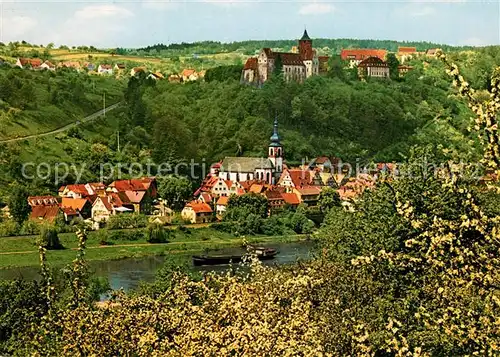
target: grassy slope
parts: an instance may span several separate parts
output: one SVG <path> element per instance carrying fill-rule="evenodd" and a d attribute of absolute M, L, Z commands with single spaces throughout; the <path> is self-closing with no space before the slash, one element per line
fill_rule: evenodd
<path fill-rule="evenodd" d="M 87 260 L 106 260 L 153 255 L 176 254 L 191 254 L 208 249 L 216 249 L 224 247 L 237 246 L 242 245 L 242 238 L 235 237 L 230 234 L 216 231 L 210 228 L 202 228 L 198 229 L 191 229 L 188 234 L 178 230 L 173 230 L 168 244 L 149 244 L 143 239 L 135 241 L 110 241 L 114 245 L 100 246 L 97 232 L 89 232 L 86 256 Z M 38 252 L 35 243 L 37 237 L 0 238 L 0 269 L 12 267 L 33 266 L 38 265 Z M 75 234 L 69 233 L 60 235 L 61 242 L 66 249 L 58 251 L 48 251 L 48 262 L 59 266 L 69 263 L 75 258 L 77 243 Z M 277 236 L 273 237 L 261 236 L 246 238 L 249 242 L 288 241 L 298 240 L 301 236 Z"/>
<path fill-rule="evenodd" d="M 17 110 L 16 117 L 11 119 L 7 118 L 0 120 L 1 127 L 0 134 L 0 140 L 19 137 L 47 132 L 64 126 L 93 113 L 98 110 L 102 109 L 103 97 L 103 93 L 106 92 L 107 101 L 106 105 L 108 106 L 122 100 L 123 89 L 127 83 L 123 80 L 117 80 L 113 78 L 109 78 L 93 76 L 89 77 L 90 82 L 86 84 L 88 89 L 85 93 L 85 97 L 92 105 L 86 108 L 82 108 L 77 105 L 68 104 L 63 107 L 50 104 L 49 99 L 49 95 L 46 83 L 46 73 L 34 72 L 34 76 L 31 81 L 34 88 L 36 108 L 21 111 Z M 80 76 L 87 76 L 85 73 Z"/>

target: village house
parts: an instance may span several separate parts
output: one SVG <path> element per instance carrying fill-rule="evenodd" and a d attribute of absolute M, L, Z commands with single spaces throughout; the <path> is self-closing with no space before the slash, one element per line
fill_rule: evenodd
<path fill-rule="evenodd" d="M 114 215 L 128 212 L 129 213 L 134 212 L 133 206 L 128 200 L 127 196 L 122 193 L 107 192 L 106 195 L 98 196 L 95 200 L 92 206 L 91 215 L 93 221 L 97 223 L 102 223 L 107 222 L 112 215 Z"/>
<path fill-rule="evenodd" d="M 376 57 L 383 61 L 386 59 L 387 54 L 387 50 L 377 49 L 341 49 L 341 60 L 350 62 L 348 67 L 353 68 L 359 65 L 363 61 L 371 57 Z"/>
<path fill-rule="evenodd" d="M 230 189 L 233 183 L 231 180 L 225 180 L 220 178 L 219 177 L 214 185 L 213 185 L 211 194 L 215 197 L 217 198 L 222 196 L 227 197 L 230 195 Z"/>
<path fill-rule="evenodd" d="M 181 213 L 182 218 L 187 221 L 193 224 L 206 223 L 210 223 L 213 219 L 213 211 L 211 207 L 207 204 L 194 201 L 192 201 L 185 206 Z"/>
<path fill-rule="evenodd" d="M 194 81 L 198 80 L 199 76 L 195 69 L 184 69 L 181 73 L 181 77 L 183 82 Z"/>
<path fill-rule="evenodd" d="M 96 71 L 95 70 L 96 68 L 94 64 L 92 63 L 85 63 L 84 66 L 84 68 L 88 70 L 90 72 Z"/>
<path fill-rule="evenodd" d="M 130 72 L 130 76 L 133 77 L 139 74 L 140 73 L 145 73 L 147 71 L 145 67 L 133 67 Z"/>
<path fill-rule="evenodd" d="M 225 196 L 220 196 L 222 197 L 219 197 L 216 203 L 216 215 L 217 219 L 221 220 L 227 208 L 229 197 Z"/>
<path fill-rule="evenodd" d="M 295 193 L 291 192 L 293 193 L 282 192 L 281 195 L 283 198 L 285 204 L 285 208 L 287 206 L 293 209 L 295 209 L 299 206 L 301 202 L 299 197 Z"/>
<path fill-rule="evenodd" d="M 97 72 L 102 75 L 112 75 L 113 73 L 113 69 L 112 65 L 108 64 L 100 64 L 97 69 Z"/>
<path fill-rule="evenodd" d="M 435 58 L 437 53 L 440 49 L 436 48 L 431 48 L 433 49 L 427 49 L 425 53 L 426 57 Z"/>
<path fill-rule="evenodd" d="M 56 66 L 48 60 L 41 64 L 39 68 L 42 69 L 53 71 L 57 70 L 56 69 Z"/>
<path fill-rule="evenodd" d="M 176 74 L 173 74 L 168 77 L 168 81 L 172 83 L 180 83 L 182 79 L 182 77 L 180 77 L 180 76 Z"/>
<path fill-rule="evenodd" d="M 160 80 L 164 79 L 163 73 L 162 75 L 160 72 L 153 72 L 155 73 L 150 73 L 147 78 L 150 79 L 156 80 Z"/>
<path fill-rule="evenodd" d="M 118 63 L 113 67 L 115 71 L 120 72 L 118 73 L 125 71 L 126 68 L 125 64 L 121 63 Z"/>
<path fill-rule="evenodd" d="M 283 209 L 285 205 L 285 201 L 283 197 L 281 192 L 276 188 L 273 189 L 267 190 L 262 194 L 266 197 L 266 198 L 268 202 L 268 214 L 271 215 L 282 210 L 284 210 Z"/>
<path fill-rule="evenodd" d="M 60 212 L 60 207 L 56 204 L 51 205 L 41 205 L 33 206 L 30 214 L 29 219 L 36 222 L 41 222 L 46 221 L 51 223 L 55 222 Z"/>
<path fill-rule="evenodd" d="M 65 208 L 69 212 L 73 211 L 75 213 L 72 219 L 76 216 L 80 216 L 81 218 L 86 219 L 91 217 L 92 204 L 90 200 L 86 198 L 75 198 L 63 197 L 61 200 L 60 207 L 64 210 Z M 65 215 L 67 214 L 65 211 Z"/>
<path fill-rule="evenodd" d="M 121 180 L 112 182 L 107 188 L 107 192 L 124 193 L 128 199 L 128 201 L 132 206 L 134 211 L 138 213 L 149 214 L 152 208 L 152 201 L 157 198 L 157 187 L 156 178 L 152 177 L 144 177 L 139 179 Z"/>
<path fill-rule="evenodd" d="M 399 65 L 398 67 L 398 71 L 399 77 L 404 77 L 407 73 L 413 69 L 413 66 L 403 65 Z"/>
<path fill-rule="evenodd" d="M 419 54 L 417 51 L 416 47 L 412 47 L 400 46 L 399 48 L 398 46 L 398 51 L 396 54 L 396 56 L 402 65 L 405 61 L 406 61 L 411 59 L 415 57 Z"/>
<path fill-rule="evenodd" d="M 388 64 L 379 58 L 377 57 L 369 57 L 358 64 L 358 74 L 361 79 L 370 77 L 377 78 L 389 78 L 390 72 Z"/>
<path fill-rule="evenodd" d="M 22 68 L 24 68 L 39 69 L 42 64 L 42 60 L 38 58 L 31 58 L 33 59 L 25 58 L 18 58 L 15 64 L 15 66 Z"/>
<path fill-rule="evenodd" d="M 321 67 L 325 68 L 329 58 L 325 56 L 318 57 L 316 52 L 312 46 L 312 40 L 309 36 L 306 29 L 298 43 L 298 53 L 275 52 L 268 48 L 263 48 L 260 52 L 257 58 L 248 58 L 242 71 L 241 80 L 243 83 L 260 85 L 267 81 L 275 69 L 276 65 L 281 65 L 282 69 L 282 73 L 286 81 L 296 81 L 301 82 L 310 77 L 320 73 L 320 60 L 321 62 Z"/>
<path fill-rule="evenodd" d="M 299 200 L 303 203 L 307 204 L 309 206 L 316 206 L 318 202 L 319 198 L 319 196 L 322 190 L 321 187 L 317 186 L 304 186 L 302 187 L 294 188 L 293 191 L 299 198 Z"/>
<path fill-rule="evenodd" d="M 56 197 L 47 195 L 48 196 L 29 196 L 27 200 L 28 204 L 32 207 L 37 206 L 41 206 L 58 205 L 60 200 Z"/>
<path fill-rule="evenodd" d="M 85 184 L 76 184 L 64 186 L 61 186 L 58 191 L 58 195 L 61 197 L 82 198 L 92 197 L 96 195 L 103 194 L 106 188 L 106 186 L 102 183 L 89 183 Z"/>
<path fill-rule="evenodd" d="M 62 68 L 66 68 L 75 70 L 79 72 L 81 70 L 81 66 L 79 62 L 73 61 L 68 61 L 66 62 L 60 62 L 58 66 Z"/>

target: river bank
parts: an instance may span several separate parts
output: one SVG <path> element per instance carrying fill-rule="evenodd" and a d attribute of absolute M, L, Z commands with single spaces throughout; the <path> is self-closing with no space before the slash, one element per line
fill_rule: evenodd
<path fill-rule="evenodd" d="M 198 229 L 176 230 L 170 235 L 169 243 L 157 244 L 148 243 L 144 238 L 131 241 L 125 240 L 109 240 L 103 246 L 97 232 L 90 232 L 88 236 L 86 256 L 86 261 L 103 261 L 152 256 L 159 256 L 185 254 L 192 254 L 210 250 L 242 246 L 244 237 L 236 237 L 228 233 L 217 231 L 211 228 L 196 228 Z M 37 237 L 15 237 L 11 238 L 0 238 L 0 270 L 5 269 L 38 266 L 38 249 L 35 243 Z M 76 256 L 77 240 L 74 233 L 59 234 L 60 240 L 65 249 L 48 251 L 47 255 L 48 263 L 54 266 L 62 266 L 71 262 Z M 244 238 L 251 243 L 281 243 L 301 241 L 307 237 L 301 235 L 287 235 L 283 236 L 253 236 Z"/>
<path fill-rule="evenodd" d="M 200 253 L 199 249 L 189 253 L 185 251 L 174 254 L 145 256 L 110 260 L 99 260 L 89 261 L 89 267 L 92 274 L 97 277 L 105 278 L 109 283 L 112 290 L 122 289 L 126 292 L 136 289 L 140 284 L 154 281 L 157 271 L 165 266 L 183 266 L 190 270 L 199 272 L 210 271 L 226 271 L 231 265 L 207 266 L 193 266 L 191 260 L 192 253 Z M 275 259 L 262 261 L 262 264 L 271 266 L 291 264 L 299 260 L 310 260 L 314 245 L 313 241 L 300 241 L 290 242 L 265 242 L 260 245 L 274 248 L 279 252 Z M 39 268 L 34 266 L 0 269 L 0 280 L 10 280 L 21 278 L 28 280 L 40 280 Z M 214 251 L 223 254 L 239 254 L 245 252 L 243 248 L 235 246 L 231 247 L 225 246 Z M 103 294 L 100 299 L 105 300 L 110 296 Z"/>

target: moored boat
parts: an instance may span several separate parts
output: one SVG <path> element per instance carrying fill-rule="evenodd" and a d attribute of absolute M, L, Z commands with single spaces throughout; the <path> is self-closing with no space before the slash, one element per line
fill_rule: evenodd
<path fill-rule="evenodd" d="M 243 259 L 243 255 L 196 255 L 192 256 L 194 266 L 209 265 L 219 265 L 235 263 L 240 263 Z M 259 260 L 269 260 L 274 258 L 278 254 L 277 250 L 272 248 L 256 247 L 251 247 L 250 252 L 256 255 Z"/>

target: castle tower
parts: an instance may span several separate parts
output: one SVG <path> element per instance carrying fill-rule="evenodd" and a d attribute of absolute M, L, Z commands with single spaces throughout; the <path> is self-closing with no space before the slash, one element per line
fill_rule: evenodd
<path fill-rule="evenodd" d="M 303 61 L 312 61 L 313 57 L 313 52 L 312 41 L 307 32 L 305 29 L 302 37 L 299 41 L 299 51 L 300 59 Z"/>
<path fill-rule="evenodd" d="M 274 167 L 274 177 L 278 179 L 283 170 L 283 159 L 284 155 L 283 148 L 280 142 L 280 137 L 278 133 L 278 121 L 275 117 L 274 124 L 273 134 L 270 138 L 271 141 L 269 145 L 269 149 L 268 156 L 269 160 L 273 163 Z"/>

